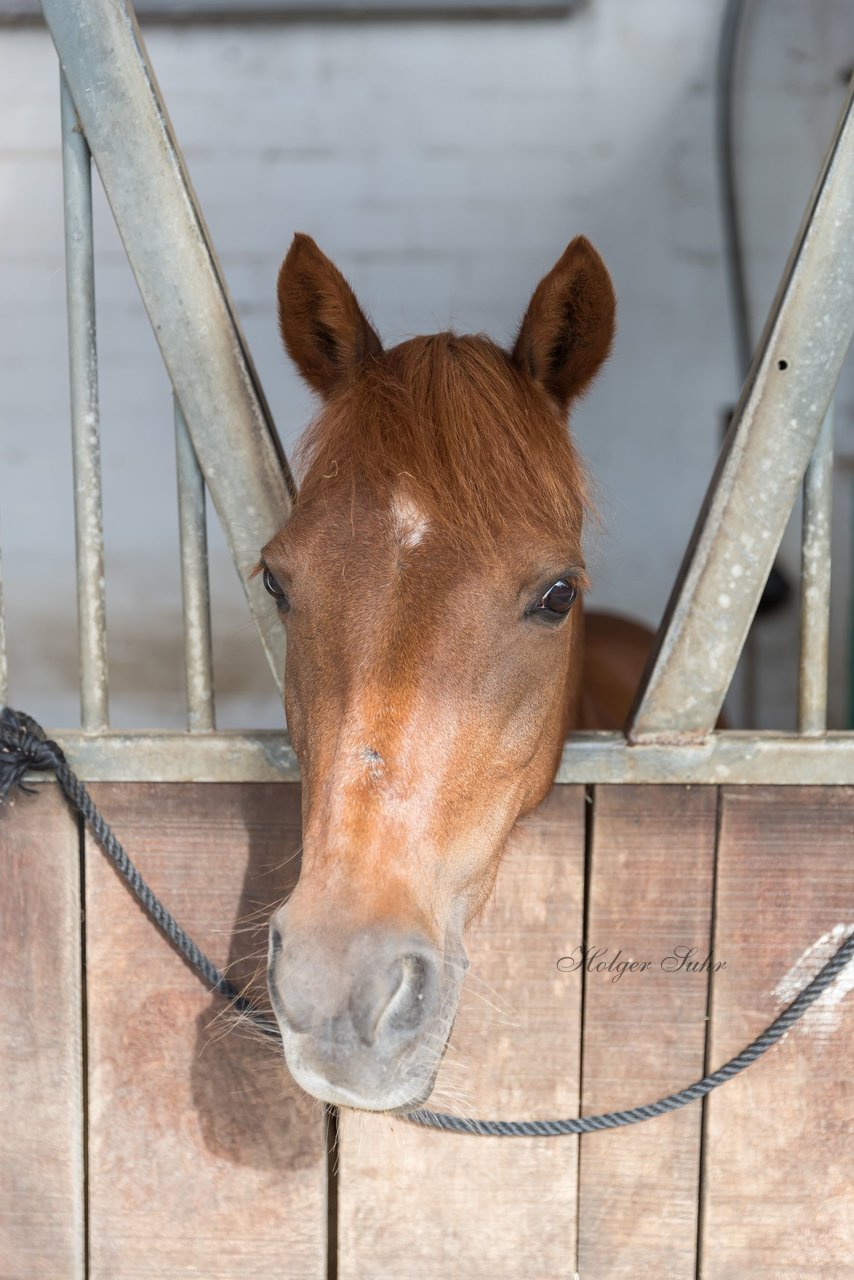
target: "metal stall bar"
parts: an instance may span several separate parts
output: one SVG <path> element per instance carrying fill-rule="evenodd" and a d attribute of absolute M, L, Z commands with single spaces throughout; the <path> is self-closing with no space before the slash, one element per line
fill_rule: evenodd
<path fill-rule="evenodd" d="M 124 0 L 42 0 L 42 7 L 85 132 L 185 419 L 203 474 L 223 527 L 276 682 L 282 687 L 284 664 L 284 631 L 274 618 L 261 581 L 250 577 L 262 546 L 285 520 L 290 508 L 293 484 L 162 101 L 131 6 Z"/>
<path fill-rule="evenodd" d="M 8 693 L 8 673 L 3 590 L 2 555 L 0 555 L 0 710 L 6 704 Z"/>
<path fill-rule="evenodd" d="M 822 734 L 827 726 L 831 567 L 831 522 L 833 463 L 833 408 L 824 419 L 815 450 L 804 479 L 800 604 L 801 609 L 798 702 L 798 731 L 803 734 Z"/>
<path fill-rule="evenodd" d="M 188 725 L 189 732 L 211 732 L 215 727 L 215 715 L 205 495 L 204 481 L 178 400 L 174 401 L 183 612 Z"/>
<path fill-rule="evenodd" d="M 627 731 L 630 741 L 702 738 L 713 729 L 828 407 L 854 328 L 854 109 L 851 89 L 794 246 L 663 621 L 651 662 Z"/>
<path fill-rule="evenodd" d="M 100 731 L 108 725 L 108 670 L 107 666 L 101 486 L 91 175 L 90 151 L 79 124 L 65 76 L 61 76 L 61 121 L 64 197 L 67 297 L 77 576 L 79 655 L 81 686 L 81 721 L 84 731 Z"/>
<path fill-rule="evenodd" d="M 632 747 L 621 733 L 575 733 L 565 744 L 556 777 L 558 784 L 669 784 L 674 782 L 704 784 L 854 785 L 854 733 L 832 733 L 808 737 L 796 734 L 728 732 L 710 734 L 702 743 L 674 744 L 657 742 Z M 213 734 L 118 732 L 98 736 L 64 732 L 56 735 L 73 769 L 87 782 L 205 782 L 258 782 L 297 781 L 300 775 L 296 757 L 284 732 L 260 731 L 219 731 Z M 33 773 L 28 780 L 37 784 L 45 775 Z"/>

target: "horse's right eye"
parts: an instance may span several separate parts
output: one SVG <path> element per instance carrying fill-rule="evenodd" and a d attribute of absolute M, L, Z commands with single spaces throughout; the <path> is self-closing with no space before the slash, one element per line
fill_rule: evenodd
<path fill-rule="evenodd" d="M 263 572 L 263 581 L 265 588 L 272 597 L 278 601 L 280 607 L 287 607 L 288 602 L 286 593 L 280 585 L 270 570 L 265 566 Z"/>

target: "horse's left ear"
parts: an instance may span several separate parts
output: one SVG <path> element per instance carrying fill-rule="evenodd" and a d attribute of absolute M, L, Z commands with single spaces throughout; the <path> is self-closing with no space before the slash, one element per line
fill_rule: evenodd
<path fill-rule="evenodd" d="M 382 347 L 379 337 L 363 313 L 351 288 L 337 267 L 321 251 L 311 237 L 297 233 L 279 272 L 277 287 L 280 327 L 285 346 L 307 383 L 326 398 L 350 378 L 368 357 L 382 355 Z"/>
<path fill-rule="evenodd" d="M 514 361 L 546 390 L 562 412 L 566 412 L 572 399 L 584 392 L 608 355 L 614 337 L 616 305 L 614 290 L 607 270 L 600 256 L 586 238 L 578 237 L 572 240 L 557 263 L 537 286 L 521 326 L 513 351 Z"/>

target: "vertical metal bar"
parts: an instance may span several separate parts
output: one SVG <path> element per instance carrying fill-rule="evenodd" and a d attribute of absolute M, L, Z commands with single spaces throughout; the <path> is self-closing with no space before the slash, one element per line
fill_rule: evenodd
<path fill-rule="evenodd" d="M 854 731 L 854 558 L 853 556 L 849 574 L 848 634 L 847 638 L 848 652 L 848 705 L 847 728 Z M 848 476 L 848 496 L 850 516 L 850 523 L 848 532 L 849 544 L 854 549 L 854 478 Z"/>
<path fill-rule="evenodd" d="M 832 405 L 823 422 L 814 453 L 804 478 L 800 605 L 800 657 L 798 699 L 798 731 L 805 734 L 819 734 L 826 731 L 827 719 L 830 591 L 831 573 L 831 520 L 833 461 L 833 410 Z"/>
<path fill-rule="evenodd" d="M 81 684 L 81 720 L 84 731 L 99 731 L 108 725 L 107 666 L 98 397 L 90 150 L 82 133 L 68 85 L 61 75 L 61 106 L 67 297 L 77 570 L 79 653 Z"/>
<path fill-rule="evenodd" d="M 173 386 L 178 395 L 212 502 L 218 513 L 276 682 L 281 690 L 285 663 L 285 631 L 271 616 L 268 598 L 260 578 L 252 576 L 261 549 L 283 524 L 289 514 L 294 487 L 233 306 L 162 102 L 130 0 L 42 0 L 42 8 L 53 38 Z"/>
<path fill-rule="evenodd" d="M 209 582 L 204 481 L 180 405 L 176 396 L 174 400 L 183 609 L 188 723 L 189 732 L 213 731 L 215 723 Z"/>
<path fill-rule="evenodd" d="M 2 557 L 0 554 L 0 710 L 6 703 L 8 692 L 8 675 L 6 641 L 4 613 L 3 592 Z"/>

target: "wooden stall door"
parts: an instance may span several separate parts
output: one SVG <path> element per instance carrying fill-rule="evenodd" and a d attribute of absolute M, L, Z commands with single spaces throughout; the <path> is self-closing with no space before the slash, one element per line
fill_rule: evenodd
<path fill-rule="evenodd" d="M 696 960 L 710 965 L 694 971 L 676 965 L 625 975 L 616 985 L 591 973 L 585 988 L 582 1063 L 584 1113 L 643 1103 L 683 1087 L 739 1052 L 789 1003 L 854 928 L 854 788 L 722 787 L 597 787 L 588 882 L 588 940 L 643 960 L 673 954 L 675 944 L 697 946 Z M 579 1279 L 697 1277 L 701 1280 L 837 1280 L 854 1275 L 854 1096 L 850 1067 L 854 1030 L 854 966 L 849 967 L 782 1043 L 707 1099 L 666 1117 L 582 1139 L 579 1208 Z"/>
<path fill-rule="evenodd" d="M 206 1280 L 315 1279 L 326 1276 L 326 1172 L 322 1107 L 301 1093 L 287 1075 L 280 1046 L 249 1031 L 231 1030 L 223 1002 L 209 994 L 154 928 L 94 843 L 87 839 L 86 875 L 89 1144 L 89 1251 L 91 1280 L 202 1277 Z M 240 986 L 254 975 L 263 988 L 267 924 L 271 908 L 290 891 L 298 871 L 300 824 L 298 788 L 286 785 L 132 785 L 93 786 L 93 795 L 147 880 L 198 944 Z"/>
<path fill-rule="evenodd" d="M 704 965 L 712 950 L 712 906 L 717 806 L 716 787 L 668 786 L 601 786 L 595 789 L 588 891 L 589 971 L 585 973 L 582 1114 L 590 1115 L 649 1103 L 703 1076 L 710 969 Z M 582 1136 L 579 1207 L 579 1275 L 586 1280 L 691 1280 L 696 1275 L 702 1110 L 692 1106 L 646 1123 Z"/>
<path fill-rule="evenodd" d="M 342 1115 L 339 1155 L 338 1270 L 339 1280 L 436 1280 L 440 1277 L 463 1277 L 467 1280 L 570 1280 L 576 1268 L 577 1139 L 484 1138 L 419 1129 L 403 1121 L 352 1113 Z M 463 1002 L 430 1105 L 435 1109 L 491 1118 L 546 1117 L 576 1113 L 579 1092 L 580 986 L 573 975 L 559 972 L 556 962 L 582 938 L 585 838 L 584 792 L 580 787 L 556 787 L 546 803 L 519 827 L 502 864 L 493 899 L 466 941 L 471 961 Z"/>
<path fill-rule="evenodd" d="M 84 1273 L 84 1183 L 81 968 L 80 831 L 55 783 L 43 783 L 30 795 L 17 791 L 0 810 L 0 1114 L 0 1276 L 4 1280 L 28 1280 L 32 1277 L 82 1280 Z"/>
<path fill-rule="evenodd" d="M 290 1083 L 278 1047 L 236 1030 L 146 918 L 99 850 L 87 839 L 83 871 L 87 928 L 81 934 L 81 835 L 52 783 L 0 810 L 4 1086 L 0 1280 L 84 1277 L 84 1166 L 88 1175 L 88 1275 L 99 1280 L 305 1278 L 432 1280 L 441 1275 L 520 1280 L 840 1279 L 854 1272 L 854 1106 L 850 1070 L 854 1000 L 850 967 L 784 1042 L 705 1102 L 632 1128 L 564 1139 L 483 1139 L 416 1129 L 399 1120 L 349 1113 L 341 1117 L 336 1179 L 326 1167 L 323 1110 Z M 598 787 L 592 797 L 564 785 L 520 827 L 508 851 L 492 902 L 468 941 L 473 969 L 431 1106 L 468 1114 L 506 1118 L 551 1117 L 635 1105 L 689 1083 L 742 1048 L 789 1001 L 854 925 L 854 788 Z M 293 885 L 298 870 L 299 803 L 293 786 L 136 785 L 95 787 L 96 799 L 155 890 L 211 957 L 241 983 L 262 970 L 270 909 Z M 556 964 L 578 949 L 646 967 L 615 973 Z M 701 968 L 661 970 L 675 948 L 696 947 Z M 327 1256 L 329 1207 L 338 1213 Z M 88 976 L 81 991 L 81 942 Z"/>
<path fill-rule="evenodd" d="M 854 1091 L 851 1068 L 854 1045 L 854 965 L 849 965 L 781 1044 L 708 1098 L 703 1187 L 701 1270 L 703 1280 L 803 1280 L 843 1280 L 854 1275 Z M 757 1035 L 821 967 L 854 927 L 854 787 L 735 787 L 723 788 L 714 948 L 728 966 L 713 976 L 709 1064 L 719 1066 Z"/>

